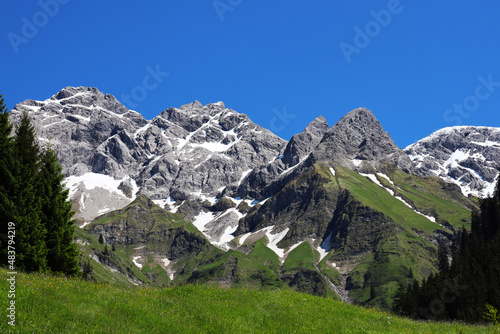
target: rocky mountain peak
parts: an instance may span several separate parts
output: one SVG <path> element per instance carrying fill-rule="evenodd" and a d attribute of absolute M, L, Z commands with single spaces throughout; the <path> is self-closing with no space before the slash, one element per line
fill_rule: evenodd
<path fill-rule="evenodd" d="M 86 87 L 82 86 L 78 87 L 73 87 L 69 86 L 64 88 L 49 99 L 43 102 L 47 104 L 54 103 L 58 105 L 71 107 L 76 105 L 83 106 L 95 109 L 100 108 L 118 113 L 119 114 L 124 114 L 130 111 L 130 110 L 117 100 L 113 95 L 100 92 L 96 87 Z"/>
<path fill-rule="evenodd" d="M 312 154 L 313 162 L 324 161 L 333 161 L 337 164 L 351 168 L 355 170 L 360 170 L 368 168 L 378 168 L 385 163 L 392 163 L 404 170 L 409 171 L 413 170 L 413 164 L 409 158 L 394 142 L 371 111 L 365 108 L 359 108 L 350 112 L 340 119 L 325 135 L 316 149 Z"/>
<path fill-rule="evenodd" d="M 409 146 L 405 150 L 415 164 L 415 171 L 418 175 L 427 176 L 438 176 L 449 182 L 453 182 L 460 186 L 465 195 L 485 196 L 492 193 L 498 171 L 500 156 L 500 128 L 471 126 L 456 126 L 441 129 Z"/>
<path fill-rule="evenodd" d="M 195 100 L 195 101 L 181 106 L 178 108 L 179 110 L 188 111 L 199 110 L 203 108 L 203 105 L 197 100 Z"/>
<path fill-rule="evenodd" d="M 77 216 L 88 222 L 97 215 L 129 204 L 138 194 L 144 194 L 156 201 L 166 203 L 172 195 L 178 193 L 185 197 L 207 196 L 214 197 L 227 185 L 240 182 L 243 176 L 255 168 L 275 159 L 283 151 L 286 141 L 254 123 L 245 115 L 228 108 L 222 102 L 210 103 L 204 106 L 198 101 L 181 106 L 168 108 L 152 120 L 148 121 L 139 113 L 128 109 L 112 96 L 90 87 L 66 87 L 45 101 L 28 100 L 17 105 L 10 115 L 14 124 L 24 109 L 28 110 L 42 142 L 50 141 L 57 152 L 65 174 L 72 178 L 68 184 L 72 191 L 72 196 L 79 204 Z M 91 192 L 99 198 L 98 202 L 88 203 L 86 197 Z M 83 212 L 92 206 L 96 208 L 90 212 Z"/>
<path fill-rule="evenodd" d="M 304 131 L 293 136 L 288 143 L 283 154 L 282 162 L 286 168 L 294 166 L 306 157 L 319 143 L 329 128 L 329 126 L 326 120 L 323 116 L 320 116 L 308 124 Z"/>
<path fill-rule="evenodd" d="M 320 115 L 311 122 L 308 125 L 305 129 L 304 131 L 313 132 L 317 130 L 321 131 L 322 133 L 324 130 L 325 134 L 326 132 L 329 128 L 329 126 L 326 119 L 321 115 Z"/>
<path fill-rule="evenodd" d="M 69 86 L 62 89 L 62 90 L 55 94 L 49 99 L 54 100 L 63 100 L 73 96 L 79 94 L 97 95 L 102 94 L 97 88 L 93 87 L 83 87 L 85 86 L 75 87 Z"/>

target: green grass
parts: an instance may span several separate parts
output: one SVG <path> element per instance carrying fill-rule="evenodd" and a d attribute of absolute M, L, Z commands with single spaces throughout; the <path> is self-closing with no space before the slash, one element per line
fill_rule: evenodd
<path fill-rule="evenodd" d="M 418 322 L 397 317 L 392 314 L 342 303 L 331 299 L 316 297 L 287 290 L 262 291 L 242 289 L 225 289 L 203 286 L 187 286 L 162 289 L 140 288 L 128 288 L 84 282 L 80 280 L 36 274 L 18 274 L 16 280 L 16 325 L 15 330 L 6 323 L 6 298 L 2 298 L 2 306 L 0 310 L 0 331 L 4 333 L 200 333 L 385 333 L 484 333 L 493 332 L 495 328 L 490 326 L 473 326 L 455 323 Z M 8 289 L 7 271 L 0 268 L 0 287 L 5 295 Z"/>
<path fill-rule="evenodd" d="M 287 257 L 283 265 L 283 271 L 291 270 L 298 268 L 303 268 L 311 270 L 315 270 L 314 263 L 318 262 L 315 255 L 313 252 L 311 245 L 307 242 L 303 242 L 290 252 Z"/>
<path fill-rule="evenodd" d="M 256 241 L 254 247 L 252 251 L 249 255 L 261 263 L 265 264 L 275 272 L 279 271 L 280 265 L 279 257 L 276 253 L 266 246 L 266 238 L 264 237 Z"/>
<path fill-rule="evenodd" d="M 336 177 L 342 187 L 347 188 L 359 201 L 377 211 L 384 213 L 394 221 L 399 223 L 410 231 L 415 228 L 432 236 L 434 230 L 445 230 L 441 226 L 416 213 L 402 202 L 378 185 L 368 180 L 363 176 L 346 168 L 336 167 L 337 174 Z"/>
<path fill-rule="evenodd" d="M 403 197 L 410 202 L 421 211 L 430 213 L 437 218 L 440 223 L 448 223 L 455 228 L 460 228 L 464 225 L 470 228 L 470 212 L 467 208 L 471 209 L 477 207 L 477 202 L 471 199 L 459 195 L 461 193 L 452 192 L 446 189 L 446 185 L 443 180 L 435 177 L 423 178 L 408 174 L 396 169 L 389 172 L 390 176 L 394 183 L 399 189 L 393 187 L 387 180 L 379 177 L 379 181 L 387 187 L 392 189 L 399 195 Z"/>

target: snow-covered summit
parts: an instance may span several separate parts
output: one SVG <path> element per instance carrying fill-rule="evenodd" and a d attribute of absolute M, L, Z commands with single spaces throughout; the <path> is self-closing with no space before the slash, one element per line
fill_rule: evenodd
<path fill-rule="evenodd" d="M 500 128 L 480 126 L 455 126 L 441 129 L 409 146 L 405 150 L 415 164 L 417 174 L 425 176 L 438 176 L 447 181 L 455 183 L 460 186 L 464 195 L 485 196 L 492 193 L 500 164 Z"/>
<path fill-rule="evenodd" d="M 282 152 L 286 141 L 252 122 L 247 116 L 226 107 L 223 102 L 210 103 L 204 106 L 198 101 L 175 108 L 168 108 L 151 120 L 147 120 L 140 114 L 127 108 L 112 95 L 103 93 L 93 87 L 66 87 L 45 101 L 27 100 L 15 106 L 11 113 L 12 122 L 16 122 L 23 109 L 29 112 L 42 143 L 50 141 L 57 152 L 65 173 L 70 177 L 90 176 L 102 174 L 119 183 L 128 177 L 133 185 L 138 187 L 138 192 L 146 195 L 155 200 L 165 200 L 171 197 L 186 198 L 195 193 L 214 196 L 227 185 L 239 182 L 244 173 L 271 160 Z M 110 206 L 111 198 L 97 203 L 96 213 Z M 83 188 L 87 179 L 82 179 L 80 184 Z M 114 188 L 109 194 L 121 193 Z M 85 215 L 85 219 L 91 219 L 93 215 Z M 132 201 L 132 197 L 123 201 Z"/>

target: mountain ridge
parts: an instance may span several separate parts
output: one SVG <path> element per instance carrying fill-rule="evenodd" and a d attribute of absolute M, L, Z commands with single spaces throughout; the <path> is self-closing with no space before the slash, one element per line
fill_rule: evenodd
<path fill-rule="evenodd" d="M 273 286 L 285 283 L 299 290 L 327 295 L 331 293 L 362 303 L 389 307 L 399 279 L 409 280 L 409 273 L 422 278 L 437 269 L 433 259 L 438 242 L 449 243 L 455 230 L 469 223 L 469 211 L 476 207 L 475 201 L 465 198 L 457 182 L 449 184 L 421 167 L 417 159 L 429 158 L 432 148 L 437 159 L 444 159 L 449 152 L 436 145 L 417 145 L 410 151 L 399 148 L 371 111 L 365 108 L 353 109 L 330 128 L 324 117 L 318 116 L 304 130 L 287 141 L 252 122 L 248 116 L 227 108 L 223 101 L 203 106 L 198 100 L 178 108 L 170 107 L 149 121 L 136 112 L 129 110 L 113 97 L 88 87 L 68 87 L 44 101 L 28 100 L 17 105 L 11 113 L 13 122 L 24 108 L 28 109 L 42 142 L 51 138 L 68 178 L 67 184 L 84 233 L 91 233 L 95 239 L 103 233 L 110 244 L 128 244 L 117 237 L 124 232 L 123 210 L 148 197 L 164 211 L 160 216 L 183 217 L 182 228 L 195 229 L 202 238 L 184 238 L 183 245 L 189 248 L 191 243 L 207 245 L 197 253 L 195 262 L 187 261 L 178 282 L 198 282 L 233 285 L 239 281 L 254 285 L 260 281 Z M 167 243 L 150 254 L 123 250 L 123 262 L 138 268 L 133 271 L 137 280 L 146 281 L 143 275 L 152 270 L 160 277 L 173 274 L 172 240 L 180 232 L 167 223 L 156 237 Z M 132 218 L 139 227 L 158 210 L 149 205 L 142 217 Z M 136 240 L 128 246 L 138 249 L 147 245 Z M 101 222 L 115 221 L 112 231 Z M 139 262 L 150 257 L 160 260 L 148 261 L 149 267 Z M 100 254 L 90 253 L 91 258 L 104 259 Z M 311 259 L 312 263 L 303 263 L 302 257 Z M 489 137 L 485 135 L 479 139 L 486 143 Z M 378 296 L 371 296 L 372 290 L 378 291 Z M 268 254 L 266 259 L 254 254 Z M 172 279 L 161 278 L 172 285 Z M 461 145 L 459 135 L 454 142 Z"/>

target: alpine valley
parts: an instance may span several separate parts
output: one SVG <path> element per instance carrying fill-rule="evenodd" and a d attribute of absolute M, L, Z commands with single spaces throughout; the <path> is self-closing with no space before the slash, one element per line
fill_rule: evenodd
<path fill-rule="evenodd" d="M 404 149 L 398 147 L 372 113 L 364 108 L 352 110 L 331 127 L 322 116 L 315 118 L 303 131 L 286 141 L 220 102 L 204 105 L 197 101 L 177 108 L 168 108 L 151 120 L 124 106 L 111 95 L 86 87 L 67 87 L 45 101 L 25 100 L 11 111 L 11 120 L 15 125 L 23 110 L 28 111 L 42 144 L 50 143 L 57 153 L 64 171 L 78 226 L 75 238 L 82 252 L 81 263 L 87 277 L 97 281 L 123 285 L 163 286 L 193 284 L 270 289 L 291 289 L 360 304 L 391 308 L 394 294 L 401 282 L 408 283 L 437 271 L 437 244 L 442 243 L 450 247 L 454 233 L 463 227 L 470 228 L 470 212 L 478 207 L 478 197 L 487 195 L 493 188 L 500 161 L 500 128 L 464 126 L 442 129 Z"/>

